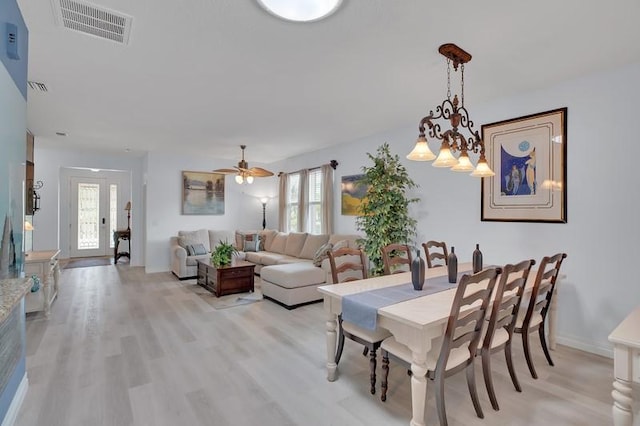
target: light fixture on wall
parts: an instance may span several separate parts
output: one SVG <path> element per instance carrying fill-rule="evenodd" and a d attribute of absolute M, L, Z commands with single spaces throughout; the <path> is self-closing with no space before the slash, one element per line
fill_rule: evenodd
<path fill-rule="evenodd" d="M 419 136 L 413 150 L 407 156 L 408 160 L 421 161 L 430 161 L 434 159 L 433 167 L 450 167 L 452 171 L 463 172 L 472 172 L 471 175 L 477 177 L 487 177 L 495 175 L 487 163 L 485 156 L 485 146 L 477 130 L 473 129 L 473 123 L 464 104 L 464 64 L 470 61 L 472 56 L 454 44 L 449 43 L 439 46 L 439 52 L 447 58 L 447 98 L 437 107 L 435 113 L 432 109 L 427 116 L 421 119 L 419 126 Z M 461 73 L 460 86 L 460 100 L 456 93 L 451 100 L 451 69 L 452 65 L 455 73 L 460 68 Z M 429 148 L 425 133 L 427 125 L 430 137 L 441 141 L 440 151 L 437 158 Z M 441 132 L 441 125 L 435 121 L 440 119 L 449 120 L 451 128 Z M 469 157 L 469 151 L 480 155 L 475 169 Z M 466 129 L 471 136 L 467 137 L 458 131 Z M 453 155 L 456 151 L 460 152 L 458 159 Z"/>
<path fill-rule="evenodd" d="M 131 201 L 128 201 L 124 209 L 125 210 L 127 211 L 127 219 L 128 223 L 127 230 L 130 231 L 130 219 L 131 215 L 130 213 L 132 208 Z"/>
<path fill-rule="evenodd" d="M 262 228 L 263 230 L 266 229 L 266 206 L 268 202 L 269 198 L 265 197 L 264 197 L 260 199 L 262 206 L 262 217 L 263 215 L 262 222 Z"/>
<path fill-rule="evenodd" d="M 31 214 L 35 214 L 36 212 L 40 210 L 40 201 L 41 199 L 39 194 L 37 191 L 41 189 L 44 185 L 42 181 L 34 181 L 29 179 L 27 181 L 28 189 L 28 193 L 31 197 Z"/>

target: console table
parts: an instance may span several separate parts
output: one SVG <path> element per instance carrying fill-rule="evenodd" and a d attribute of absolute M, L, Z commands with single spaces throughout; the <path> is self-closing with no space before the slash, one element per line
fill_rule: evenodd
<path fill-rule="evenodd" d="M 113 235 L 114 243 L 114 264 L 117 263 L 120 257 L 126 257 L 130 260 L 131 240 L 131 233 L 130 228 L 126 230 L 118 230 L 114 231 Z M 119 251 L 119 247 L 120 241 L 129 241 L 129 246 L 127 251 Z"/>
<path fill-rule="evenodd" d="M 614 426 L 631 426 L 633 422 L 633 407 L 634 403 L 633 396 L 634 392 L 633 382 L 640 384 L 640 307 L 638 307 L 621 323 L 614 330 L 609 336 L 609 340 L 614 344 L 614 377 L 612 396 L 614 401 L 612 410 Z"/>
<path fill-rule="evenodd" d="M 27 292 L 25 299 L 25 312 L 29 312 L 44 311 L 46 318 L 50 313 L 50 307 L 58 292 L 59 280 L 59 270 L 58 257 L 61 250 L 50 250 L 46 251 L 33 251 L 25 253 L 24 268 L 27 279 L 33 275 L 38 276 L 41 282 L 41 287 L 39 291 L 33 293 Z"/>

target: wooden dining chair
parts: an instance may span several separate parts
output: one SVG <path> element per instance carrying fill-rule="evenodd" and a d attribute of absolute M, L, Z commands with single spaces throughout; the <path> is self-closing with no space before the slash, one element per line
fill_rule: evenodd
<path fill-rule="evenodd" d="M 465 370 L 469 390 L 476 413 L 479 418 L 484 418 L 478 398 L 475 380 L 474 361 L 484 325 L 487 310 L 498 272 L 498 268 L 489 268 L 472 275 L 463 275 L 458 285 L 452 305 L 438 357 L 433 356 L 433 350 L 426 356 L 427 378 L 434 381 L 437 411 L 441 426 L 446 426 L 447 422 L 444 397 L 444 379 L 458 371 Z M 390 354 L 409 366 L 412 361 L 412 354 L 409 348 L 397 342 L 393 336 L 384 340 L 381 347 L 383 372 L 381 383 L 381 400 L 386 401 L 388 371 Z"/>
<path fill-rule="evenodd" d="M 370 380 L 371 386 L 370 390 L 371 394 L 375 394 L 376 374 L 376 368 L 377 364 L 376 353 L 384 339 L 391 335 L 387 330 L 379 328 L 372 331 L 363 328 L 347 321 L 343 321 L 341 314 L 338 318 L 338 340 L 335 361 L 337 365 L 341 358 L 344 346 L 345 337 L 364 346 L 363 355 L 369 354 L 370 358 Z M 367 278 L 367 268 L 365 255 L 361 249 L 342 248 L 335 251 L 329 250 L 328 253 L 333 281 L 335 283 L 354 281 Z"/>
<path fill-rule="evenodd" d="M 532 361 L 530 350 L 529 335 L 537 329 L 539 336 L 542 348 L 549 365 L 554 366 L 554 365 L 547 346 L 545 328 L 545 321 L 552 302 L 556 282 L 562 262 L 567 257 L 567 253 L 559 253 L 549 257 L 543 257 L 540 263 L 536 276 L 528 305 L 526 309 L 520 309 L 515 327 L 514 332 L 522 335 L 525 356 L 528 367 L 531 374 L 534 379 L 538 378 L 535 368 Z"/>
<path fill-rule="evenodd" d="M 442 266 L 446 266 L 448 262 L 448 252 L 446 243 L 444 242 L 434 241 L 432 240 L 422 244 L 425 254 L 428 269 L 429 268 L 439 267 Z"/>
<path fill-rule="evenodd" d="M 382 254 L 384 270 L 384 275 L 390 275 L 394 273 L 398 273 L 410 271 L 410 268 L 412 260 L 411 248 L 406 244 L 390 244 L 382 248 Z M 407 267 L 403 267 L 403 265 L 408 265 Z"/>
<path fill-rule="evenodd" d="M 534 259 L 523 261 L 515 265 L 511 264 L 506 265 L 502 268 L 494 294 L 495 294 L 491 307 L 491 313 L 489 317 L 484 337 L 479 344 L 479 354 L 481 355 L 484 380 L 491 403 L 494 410 L 500 410 L 495 394 L 491 371 L 491 354 L 503 349 L 509 373 L 516 390 L 521 393 L 521 388 L 516 375 L 512 360 L 512 339 L 517 317 L 520 307 L 524 290 L 531 267 L 536 263 Z"/>

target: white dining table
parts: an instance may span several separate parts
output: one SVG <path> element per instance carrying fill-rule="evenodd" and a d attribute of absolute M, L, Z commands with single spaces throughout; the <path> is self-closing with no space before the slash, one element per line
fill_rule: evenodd
<path fill-rule="evenodd" d="M 377 326 L 389 330 L 398 342 L 407 346 L 412 351 L 411 376 L 412 416 L 410 425 L 415 426 L 425 425 L 427 388 L 428 384 L 426 362 L 427 356 L 432 349 L 439 351 L 441 341 L 456 291 L 454 288 L 380 308 L 377 312 Z M 342 297 L 349 295 L 399 285 L 411 282 L 411 274 L 407 272 L 345 283 L 328 285 L 319 287 L 319 291 L 323 294 L 326 319 L 327 379 L 334 382 L 337 378 L 337 365 L 335 361 L 337 330 L 337 317 L 342 311 Z M 549 324 L 548 335 L 550 349 L 555 348 L 555 315 L 557 303 L 557 294 L 553 297 L 549 312 Z M 427 285 L 429 278 L 445 275 L 447 271 L 446 267 L 426 269 Z M 536 271 L 532 270 L 525 288 L 525 295 L 531 292 Z M 471 270 L 471 263 L 459 264 L 459 271 Z M 556 282 L 556 293 L 559 282 Z"/>

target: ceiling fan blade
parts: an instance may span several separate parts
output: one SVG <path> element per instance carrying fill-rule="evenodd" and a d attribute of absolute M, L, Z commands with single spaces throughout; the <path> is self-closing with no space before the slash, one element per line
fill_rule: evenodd
<path fill-rule="evenodd" d="M 249 169 L 249 172 L 255 177 L 265 177 L 272 176 L 275 174 L 274 173 L 265 169 L 258 167 L 253 167 Z"/>
<path fill-rule="evenodd" d="M 236 169 L 217 169 L 212 171 L 216 173 L 227 174 L 234 174 L 238 173 L 238 170 Z"/>

